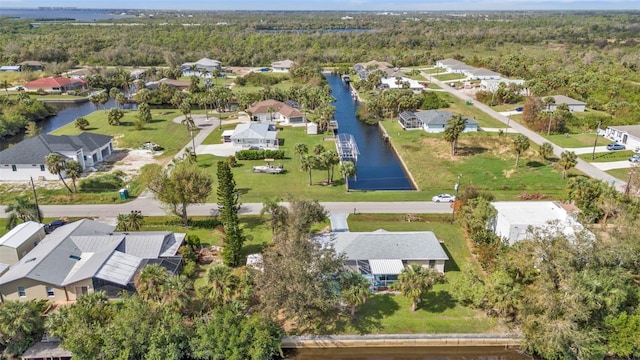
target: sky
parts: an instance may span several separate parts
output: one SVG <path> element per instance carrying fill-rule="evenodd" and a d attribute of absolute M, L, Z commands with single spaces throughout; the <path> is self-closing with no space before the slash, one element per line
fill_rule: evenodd
<path fill-rule="evenodd" d="M 91 2 L 76 0 L 0 0 L 0 8 L 31 8 L 44 6 L 91 8 L 128 9 L 159 9 L 182 10 L 332 10 L 343 11 L 354 10 L 377 11 L 409 11 L 416 10 L 420 11 L 439 10 L 588 10 L 640 10 L 640 0 L 603 0 L 599 1 L 579 0 L 466 0 L 397 0 L 393 1 L 375 0 L 229 0 L 111 0 L 95 0 Z"/>

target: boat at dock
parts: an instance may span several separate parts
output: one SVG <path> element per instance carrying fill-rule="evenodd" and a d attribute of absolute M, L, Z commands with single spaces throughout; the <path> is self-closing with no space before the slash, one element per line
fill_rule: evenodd
<path fill-rule="evenodd" d="M 345 74 L 341 75 L 341 80 L 347 84 L 351 83 L 350 82 L 350 76 L 348 74 Z"/>

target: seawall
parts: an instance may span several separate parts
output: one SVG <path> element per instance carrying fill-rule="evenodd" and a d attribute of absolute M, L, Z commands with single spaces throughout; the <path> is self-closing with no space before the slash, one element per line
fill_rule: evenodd
<path fill-rule="evenodd" d="M 415 191 L 419 191 L 420 189 L 412 174 L 409 169 L 401 155 L 394 144 L 392 138 L 388 134 L 388 132 L 380 120 L 378 123 L 378 127 L 382 133 L 382 134 L 386 134 L 388 141 L 390 145 L 401 165 L 411 184 Z"/>
<path fill-rule="evenodd" d="M 307 336 L 296 336 L 284 337 L 282 340 L 282 348 L 323 348 L 376 347 L 440 347 L 455 346 L 476 347 L 493 346 L 516 347 L 521 346 L 523 342 L 522 338 L 506 334 L 390 334 L 382 335 L 379 334 L 375 335 L 335 335 L 319 336 L 315 335 Z"/>

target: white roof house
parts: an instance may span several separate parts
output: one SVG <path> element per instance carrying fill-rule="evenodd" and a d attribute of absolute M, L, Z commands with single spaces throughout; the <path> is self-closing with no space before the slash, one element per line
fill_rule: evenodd
<path fill-rule="evenodd" d="M 510 244 L 527 239 L 531 238 L 535 230 L 539 230 L 556 226 L 560 228 L 566 235 L 573 236 L 577 233 L 585 229 L 576 219 L 575 213 L 578 210 L 572 205 L 567 205 L 551 201 L 506 201 L 504 202 L 491 202 L 498 213 L 494 221 L 493 228 L 496 235 L 507 240 Z"/>
<path fill-rule="evenodd" d="M 466 75 L 470 78 L 479 80 L 492 79 L 496 80 L 501 78 L 501 74 L 491 70 L 484 68 L 472 68 L 466 72 Z"/>
<path fill-rule="evenodd" d="M 405 77 L 401 77 L 399 84 L 397 77 L 386 77 L 381 79 L 381 85 L 386 88 L 393 89 L 402 89 L 404 84 L 408 84 L 411 90 L 416 90 L 420 91 L 424 90 L 424 85 L 415 80 Z"/>
<path fill-rule="evenodd" d="M 45 236 L 44 225 L 33 221 L 27 221 L 16 226 L 3 236 L 0 239 L 0 275 L 11 266 L 16 263 L 38 244 Z"/>
<path fill-rule="evenodd" d="M 332 246 L 338 254 L 344 253 L 346 258 L 345 265 L 352 270 L 360 273 L 375 282 L 385 285 L 396 280 L 407 264 L 418 264 L 422 266 L 431 268 L 439 272 L 444 273 L 445 262 L 450 259 L 433 232 L 428 231 L 420 232 L 389 232 L 382 229 L 373 232 L 337 232 L 319 235 L 317 239 L 326 246 Z"/>
<path fill-rule="evenodd" d="M 631 150 L 640 151 L 640 125 L 624 125 L 622 126 L 609 126 L 604 132 L 605 137 L 621 144 L 625 145 L 627 149 Z"/>
<path fill-rule="evenodd" d="M 480 85 L 480 90 L 484 91 L 495 92 L 503 82 L 507 87 L 511 84 L 521 85 L 524 86 L 526 81 L 522 79 L 514 79 L 500 78 L 498 79 L 485 79 L 481 80 Z M 522 95 L 529 95 L 528 89 L 524 88 L 521 92 Z"/>
<path fill-rule="evenodd" d="M 181 257 L 176 254 L 186 234 L 175 234 L 171 232 L 137 232 L 123 233 L 113 232 L 116 227 L 94 221 L 85 219 L 60 227 L 47 236 L 0 277 L 0 294 L 3 299 L 15 300 L 48 299 L 65 302 L 76 300 L 78 296 L 91 290 L 96 291 L 101 290 L 106 291 L 109 296 L 116 296 L 122 290 L 132 291 L 133 278 L 147 264 L 156 263 L 161 265 L 171 272 L 177 272 L 181 263 Z"/>
<path fill-rule="evenodd" d="M 217 70 L 221 70 L 221 61 L 210 59 L 205 57 L 195 62 L 188 62 L 181 64 L 180 68 L 185 76 L 196 75 L 200 75 L 207 70 L 209 76 L 211 76 L 211 73 Z"/>
<path fill-rule="evenodd" d="M 294 63 L 292 60 L 287 59 L 287 60 L 280 61 L 274 62 L 270 65 L 275 73 L 276 72 L 288 73 Z"/>
<path fill-rule="evenodd" d="M 279 146 L 277 136 L 277 131 L 275 125 L 276 124 L 264 122 L 253 122 L 249 123 L 242 123 L 237 125 L 233 133 L 230 137 L 232 143 L 236 146 L 266 148 L 278 148 Z"/>

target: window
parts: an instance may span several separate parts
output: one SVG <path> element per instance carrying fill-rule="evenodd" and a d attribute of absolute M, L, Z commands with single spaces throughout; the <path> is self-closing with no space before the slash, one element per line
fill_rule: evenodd
<path fill-rule="evenodd" d="M 26 297 L 26 292 L 24 287 L 17 287 L 18 296 L 21 297 Z"/>
<path fill-rule="evenodd" d="M 15 165 L 11 165 L 12 171 L 16 172 L 17 170 L 17 166 Z"/>
<path fill-rule="evenodd" d="M 40 165 L 40 171 L 45 171 L 45 165 Z"/>
<path fill-rule="evenodd" d="M 55 296 L 54 289 L 51 287 L 46 287 L 47 295 L 49 297 L 53 297 Z"/>
<path fill-rule="evenodd" d="M 82 287 L 75 287 L 75 292 L 77 297 L 88 294 L 88 287 L 84 286 Z"/>
<path fill-rule="evenodd" d="M 436 265 L 436 261 L 434 260 L 429 260 L 429 268 L 433 268 L 431 269 L 435 268 Z"/>

